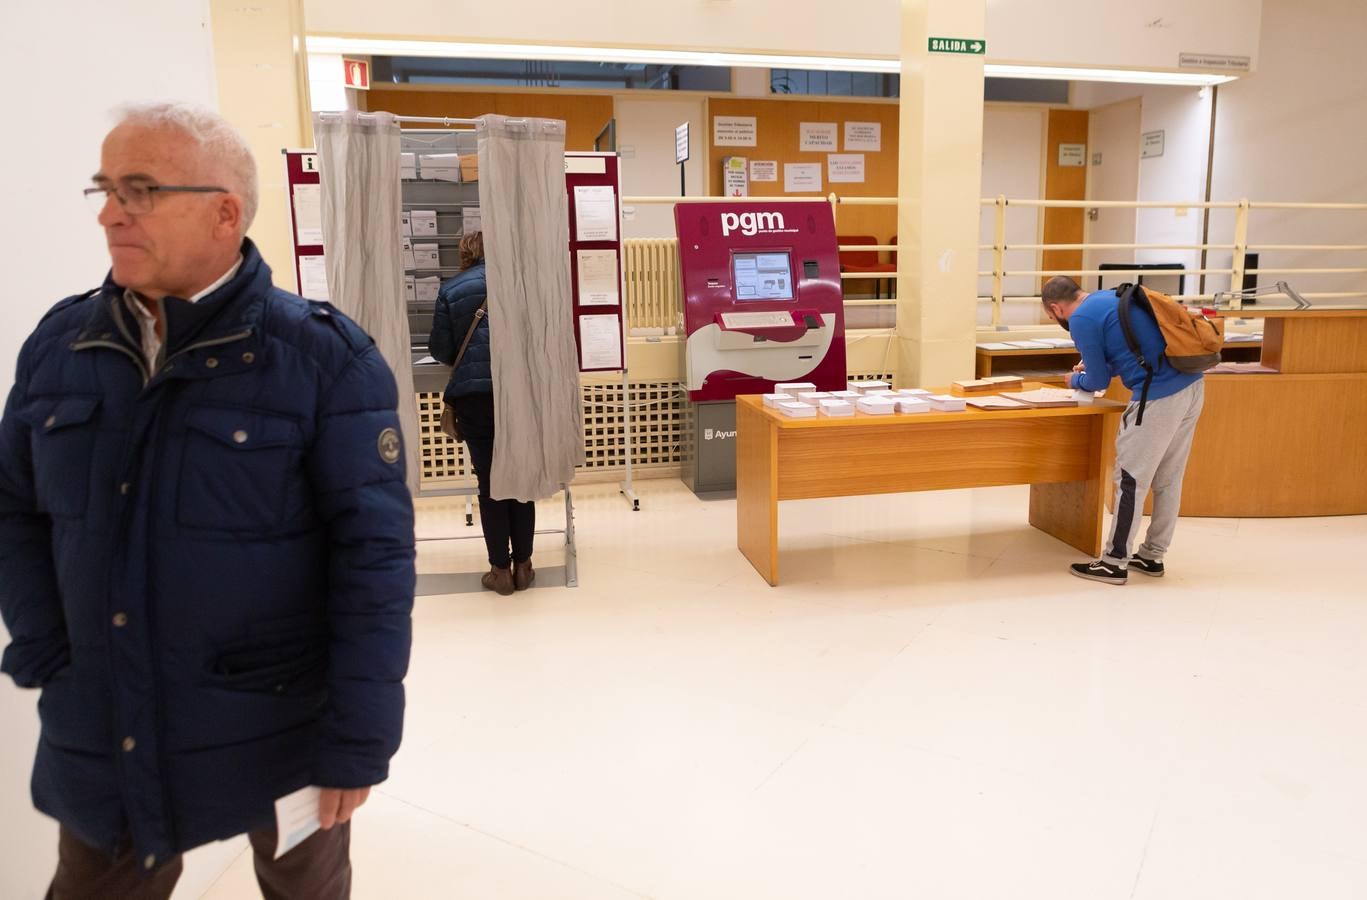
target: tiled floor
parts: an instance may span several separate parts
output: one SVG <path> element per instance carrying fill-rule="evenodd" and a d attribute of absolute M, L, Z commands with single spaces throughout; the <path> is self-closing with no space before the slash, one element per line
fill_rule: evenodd
<path fill-rule="evenodd" d="M 1065 573 L 1077 553 L 1027 526 L 1025 488 L 787 503 L 781 508 L 784 585 L 770 589 L 734 548 L 734 502 L 697 500 L 676 481 L 641 482 L 642 510 L 634 514 L 608 484 L 578 490 L 581 587 L 538 589 L 506 599 L 480 593 L 424 598 L 417 605 L 406 739 L 388 780 L 356 819 L 353 850 L 358 898 L 474 898 L 478 900 L 736 900 L 867 898 L 1102 900 L 1329 900 L 1367 897 L 1367 595 L 1354 564 L 1367 548 L 1367 518 L 1262 521 L 1183 520 L 1164 580 L 1137 576 L 1124 589 L 1084 582 Z M 421 571 L 476 570 L 482 561 L 479 541 L 422 545 Z M 249 859 L 241 854 L 203 896 L 215 900 L 257 897 Z M 424 505 L 419 521 L 425 533 L 463 530 L 453 505 Z M 562 550 L 546 537 L 536 560 L 554 566 Z M 557 523 L 561 507 L 546 503 L 542 525 Z"/>

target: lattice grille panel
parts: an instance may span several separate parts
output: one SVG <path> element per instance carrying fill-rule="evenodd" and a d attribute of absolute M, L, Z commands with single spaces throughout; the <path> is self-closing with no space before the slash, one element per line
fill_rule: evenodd
<path fill-rule="evenodd" d="M 441 393 L 417 393 L 420 438 L 422 447 L 421 460 L 421 479 L 425 482 L 467 477 L 467 460 L 464 444 L 450 440 L 440 429 L 443 402 Z"/>

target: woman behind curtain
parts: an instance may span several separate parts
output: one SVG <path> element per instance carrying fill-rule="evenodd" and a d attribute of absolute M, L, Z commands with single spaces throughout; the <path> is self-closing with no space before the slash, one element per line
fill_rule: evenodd
<path fill-rule="evenodd" d="M 462 271 L 442 284 L 436 304 L 429 345 L 431 356 L 447 365 L 454 365 L 443 401 L 454 408 L 478 481 L 481 526 L 486 543 L 491 570 L 482 577 L 484 587 L 506 596 L 530 586 L 535 576 L 531 561 L 535 523 L 535 503 L 493 499 L 489 493 L 495 433 L 495 419 L 488 316 L 475 317 L 486 301 L 485 261 L 482 234 L 474 231 L 463 238 L 459 246 Z M 474 330 L 459 364 L 455 365 L 460 346 L 474 325 Z"/>

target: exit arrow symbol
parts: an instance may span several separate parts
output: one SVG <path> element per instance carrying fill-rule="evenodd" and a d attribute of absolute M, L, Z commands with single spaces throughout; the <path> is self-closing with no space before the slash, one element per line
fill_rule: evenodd
<path fill-rule="evenodd" d="M 970 45 L 971 50 L 976 53 L 982 50 L 982 44 L 979 42 L 975 42 Z"/>

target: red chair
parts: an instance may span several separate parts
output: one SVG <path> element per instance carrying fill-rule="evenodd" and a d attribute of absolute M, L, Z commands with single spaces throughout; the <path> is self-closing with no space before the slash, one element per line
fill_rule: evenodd
<path fill-rule="evenodd" d="M 882 280 L 878 275 L 896 272 L 896 263 L 880 263 L 878 250 L 841 250 L 839 256 L 841 273 L 870 273 L 875 286 L 875 297 L 881 299 Z M 873 235 L 837 235 L 838 245 L 878 245 L 878 240 Z"/>

